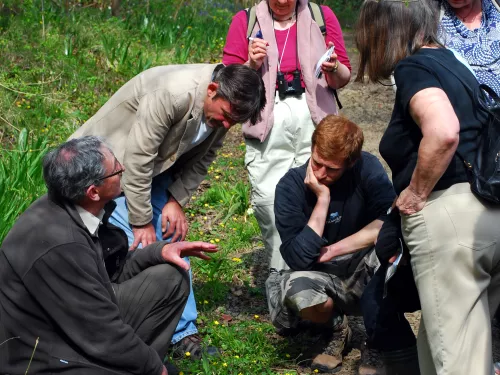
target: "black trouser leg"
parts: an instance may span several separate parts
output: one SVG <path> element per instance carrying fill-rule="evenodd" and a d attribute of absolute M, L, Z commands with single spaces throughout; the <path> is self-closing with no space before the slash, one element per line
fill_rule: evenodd
<path fill-rule="evenodd" d="M 404 315 L 405 310 L 401 308 L 402 299 L 407 298 L 407 296 L 397 295 L 390 290 L 386 298 L 383 298 L 386 267 L 382 265 L 374 275 L 364 290 L 361 300 L 361 305 L 366 331 L 368 336 L 368 340 L 367 344 L 371 347 L 383 351 L 393 351 L 415 346 L 416 340 L 410 325 Z M 405 269 L 399 268 L 390 283 L 396 283 L 401 282 L 400 278 Z"/>
<path fill-rule="evenodd" d="M 116 295 L 121 316 L 125 323 L 129 324 L 140 338 L 158 352 L 159 356 L 163 359 L 167 352 L 172 336 L 179 321 L 189 294 L 189 280 L 187 272 L 169 264 L 162 264 L 150 267 L 130 279 L 119 284 L 113 284 Z"/>

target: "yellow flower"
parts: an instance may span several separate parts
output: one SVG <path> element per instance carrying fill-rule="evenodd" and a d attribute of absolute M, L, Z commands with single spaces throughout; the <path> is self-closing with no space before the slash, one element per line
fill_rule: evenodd
<path fill-rule="evenodd" d="M 289 354 L 285 354 L 286 358 L 290 358 L 290 355 Z"/>
<path fill-rule="evenodd" d="M 201 231 L 199 233 L 200 235 L 204 235 L 202 234 L 205 232 Z"/>
<path fill-rule="evenodd" d="M 205 217 L 204 215 L 203 220 L 205 220 L 206 222 L 207 218 L 206 215 Z"/>
<path fill-rule="evenodd" d="M 225 227 L 225 224 L 223 223 L 218 224 L 222 227 Z"/>
<path fill-rule="evenodd" d="M 233 226 L 232 230 L 235 231 L 238 229 L 234 227 Z"/>
<path fill-rule="evenodd" d="M 238 359 L 241 358 L 237 355 L 235 355 L 234 358 Z"/>
<path fill-rule="evenodd" d="M 214 240 L 210 240 L 210 243 L 213 244 L 215 243 Z"/>
<path fill-rule="evenodd" d="M 239 263 L 241 262 L 241 259 L 236 257 L 234 257 L 233 256 L 232 261 Z"/>
<path fill-rule="evenodd" d="M 315 368 L 314 373 L 318 373 L 319 371 L 320 370 L 316 369 Z"/>
<path fill-rule="evenodd" d="M 218 201 L 221 203 L 223 203 L 223 200 Z"/>
<path fill-rule="evenodd" d="M 220 177 L 221 176 L 217 175 L 216 174 L 215 179 L 219 179 Z"/>
<path fill-rule="evenodd" d="M 259 319 L 261 317 L 258 315 L 254 315 L 254 316 L 255 319 Z"/>
<path fill-rule="evenodd" d="M 223 367 L 227 367 L 227 363 L 223 363 Z"/>
<path fill-rule="evenodd" d="M 216 238 L 218 239 L 215 239 L 215 242 L 218 243 L 220 242 L 220 239 Z"/>
<path fill-rule="evenodd" d="M 191 213 L 191 217 L 194 217 L 194 213 Z"/>
<path fill-rule="evenodd" d="M 190 357 L 191 353 L 188 351 L 189 352 L 185 352 L 185 356 L 188 357 Z"/>
<path fill-rule="evenodd" d="M 241 141 L 240 146 L 244 146 L 245 144 L 246 143 L 242 142 Z"/>
<path fill-rule="evenodd" d="M 212 323 L 214 323 L 214 325 L 219 325 L 220 323 L 216 320 Z"/>
<path fill-rule="evenodd" d="M 206 202 L 204 205 L 204 207 L 208 207 L 209 206 Z"/>
<path fill-rule="evenodd" d="M 196 200 L 197 199 L 195 195 L 194 197 L 193 195 L 192 200 Z"/>
<path fill-rule="evenodd" d="M 210 301 L 204 300 L 204 304 L 208 304 L 209 302 Z"/>
<path fill-rule="evenodd" d="M 181 371 L 180 373 L 179 371 L 179 375 L 183 375 L 185 374 Z"/>

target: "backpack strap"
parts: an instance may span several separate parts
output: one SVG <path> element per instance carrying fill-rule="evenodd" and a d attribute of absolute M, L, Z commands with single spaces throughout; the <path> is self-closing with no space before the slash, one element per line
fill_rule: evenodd
<path fill-rule="evenodd" d="M 326 28 L 323 11 L 322 12 L 321 6 L 313 2 L 308 2 L 308 7 L 310 11 L 311 15 L 313 19 L 318 25 L 323 36 L 323 38 L 326 34 Z"/>
<path fill-rule="evenodd" d="M 500 0 L 492 0 L 493 4 L 500 13 Z"/>
<path fill-rule="evenodd" d="M 257 21 L 256 14 L 256 7 L 255 5 L 250 8 L 245 9 L 247 17 L 247 38 L 250 37 Z"/>

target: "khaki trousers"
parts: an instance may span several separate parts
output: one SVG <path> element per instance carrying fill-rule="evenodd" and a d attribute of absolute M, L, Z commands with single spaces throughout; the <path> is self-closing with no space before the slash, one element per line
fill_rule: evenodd
<path fill-rule="evenodd" d="M 269 267 L 277 270 L 288 269 L 288 267 L 282 258 L 279 249 L 282 243 L 275 225 L 274 206 L 274 196 L 277 183 L 289 169 L 303 165 L 311 155 L 311 137 L 315 127 L 312 121 L 304 93 L 299 97 L 290 96 L 281 101 L 276 94 L 274 109 L 274 125 L 266 140 L 262 143 L 256 139 L 246 139 L 246 148 L 245 165 L 247 169 L 252 187 L 251 200 L 255 215 L 260 227 L 269 262 Z"/>
<path fill-rule="evenodd" d="M 417 341 L 420 367 L 422 375 L 493 375 L 491 317 L 500 303 L 500 209 L 486 206 L 471 193 L 468 183 L 459 183 L 445 190 L 435 192 L 431 194 L 423 210 L 415 214 L 402 217 L 402 225 L 403 235 L 410 250 L 412 267 L 422 306 L 422 318 Z"/>

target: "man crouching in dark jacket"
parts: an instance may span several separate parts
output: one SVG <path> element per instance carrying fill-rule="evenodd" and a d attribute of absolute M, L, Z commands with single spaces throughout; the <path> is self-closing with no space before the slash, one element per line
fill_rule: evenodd
<path fill-rule="evenodd" d="M 189 294 L 188 265 L 181 257 L 193 255 L 207 260 L 206 252 L 216 252 L 216 246 L 201 242 L 180 242 L 169 244 L 164 240 L 128 254 L 127 236 L 120 230 L 107 222 L 115 206 L 112 200 L 120 194 L 120 178 L 124 169 L 107 146 L 97 137 L 88 136 L 68 141 L 46 155 L 43 161 L 43 171 L 48 193 L 37 200 L 21 215 L 2 244 L 0 251 L 0 344 L 0 374 L 24 374 L 29 366 L 30 373 L 101 374 L 137 374 L 166 375 L 167 371 L 162 361 Z"/>

